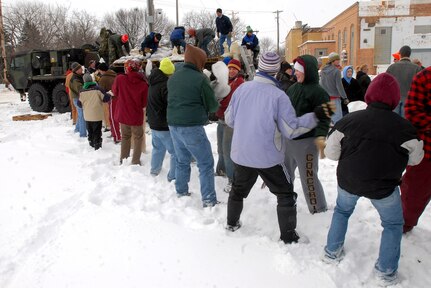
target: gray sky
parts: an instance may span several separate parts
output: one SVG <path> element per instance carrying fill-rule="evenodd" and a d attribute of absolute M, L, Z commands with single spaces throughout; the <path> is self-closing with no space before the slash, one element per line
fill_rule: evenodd
<path fill-rule="evenodd" d="M 274 11 L 279 10 L 284 11 L 280 15 L 280 42 L 284 42 L 284 39 L 288 31 L 293 27 L 296 20 L 301 20 L 304 24 L 308 24 L 313 27 L 321 26 L 357 1 L 351 0 L 297 0 L 293 1 L 289 0 L 247 0 L 243 1 L 227 0 L 179 0 L 179 5 L 180 25 L 181 23 L 181 15 L 191 10 L 198 11 L 203 10 L 214 12 L 218 8 L 222 8 L 225 14 L 231 18 L 233 11 L 237 12 L 237 16 L 246 24 L 259 31 L 258 37 L 271 37 L 276 39 L 276 32 L 277 26 Z M 70 5 L 71 9 L 76 9 L 85 10 L 101 18 L 106 12 L 114 12 L 121 8 L 146 7 L 147 0 L 73 0 L 68 2 L 57 0 L 44 0 L 45 3 L 58 3 L 62 5 Z M 175 0 L 154 0 L 155 9 L 162 9 L 171 20 L 175 22 Z M 9 5 L 18 0 L 3 0 L 4 5 Z"/>

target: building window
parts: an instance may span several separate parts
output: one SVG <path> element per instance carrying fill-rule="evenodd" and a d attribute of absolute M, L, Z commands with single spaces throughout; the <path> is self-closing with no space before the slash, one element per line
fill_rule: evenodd
<path fill-rule="evenodd" d="M 427 34 L 431 33 L 431 25 L 418 25 L 414 26 L 414 34 Z"/>
<path fill-rule="evenodd" d="M 318 48 L 320 49 L 315 49 L 315 55 L 313 55 L 317 58 L 319 57 L 328 55 L 327 49 L 325 48 Z"/>
<path fill-rule="evenodd" d="M 347 28 L 344 28 L 343 35 L 343 46 L 346 45 L 347 41 Z"/>

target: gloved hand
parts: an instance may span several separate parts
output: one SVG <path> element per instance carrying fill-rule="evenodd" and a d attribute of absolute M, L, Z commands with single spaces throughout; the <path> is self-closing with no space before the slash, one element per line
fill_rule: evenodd
<path fill-rule="evenodd" d="M 320 159 L 324 159 L 325 158 L 324 149 L 326 145 L 326 140 L 324 136 L 320 136 L 315 138 L 314 142 L 318 150 L 320 155 Z"/>
<path fill-rule="evenodd" d="M 336 107 L 334 102 L 330 101 L 331 102 L 324 103 L 319 106 L 315 107 L 314 112 L 315 113 L 317 118 L 322 121 L 322 120 L 326 120 L 331 118 L 331 114 L 332 115 L 335 113 Z"/>
<path fill-rule="evenodd" d="M 350 102 L 346 97 L 344 100 L 343 98 L 343 103 L 346 105 L 350 103 Z"/>
<path fill-rule="evenodd" d="M 209 120 L 215 122 L 219 120 L 219 119 L 216 115 L 215 113 L 209 113 L 208 118 Z"/>

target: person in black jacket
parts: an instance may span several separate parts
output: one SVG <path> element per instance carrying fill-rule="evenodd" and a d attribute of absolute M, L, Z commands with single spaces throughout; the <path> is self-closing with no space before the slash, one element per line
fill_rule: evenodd
<path fill-rule="evenodd" d="M 221 7 L 216 10 L 217 17 L 216 20 L 217 36 L 219 39 L 220 51 L 220 55 L 224 55 L 224 49 L 223 44 L 226 40 L 229 48 L 230 50 L 231 42 L 231 38 L 232 34 L 233 26 L 228 16 L 223 15 Z"/>
<path fill-rule="evenodd" d="M 346 93 L 349 103 L 355 101 L 364 101 L 364 99 L 361 88 L 358 81 L 354 78 L 353 77 L 353 66 L 345 66 L 343 70 L 343 76 L 342 81 L 343 87 Z M 344 103 L 342 103 L 343 116 L 349 113 L 347 105 Z"/>
<path fill-rule="evenodd" d="M 416 130 L 411 123 L 392 111 L 398 105 L 400 98 L 400 90 L 397 80 L 388 73 L 382 73 L 377 76 L 370 85 L 365 96 L 365 100 L 368 105 L 366 109 L 348 114 L 336 123 L 328 138 L 325 153 L 328 158 L 339 161 L 337 169 L 338 192 L 337 201 L 327 239 L 324 258 L 324 262 L 339 262 L 344 254 L 344 242 L 349 218 L 353 212 L 359 197 L 367 197 L 379 213 L 383 229 L 380 246 L 379 256 L 374 268 L 374 272 L 378 282 L 386 286 L 397 283 L 397 271 L 400 254 L 400 247 L 404 223 L 399 188 L 401 176 L 407 165 L 416 165 L 420 163 L 424 155 L 423 148 L 423 142 L 418 139 Z"/>
<path fill-rule="evenodd" d="M 358 84 L 360 85 L 361 89 L 362 97 L 364 97 L 369 86 L 371 82 L 371 78 L 368 75 L 368 65 L 366 64 L 364 64 L 360 66 L 359 70 L 357 70 L 356 80 L 358 80 Z"/>
<path fill-rule="evenodd" d="M 141 49 L 139 50 L 143 51 L 144 55 L 148 53 L 150 53 L 152 54 L 156 52 L 159 46 L 159 42 L 160 42 L 162 35 L 159 33 L 152 32 L 147 36 L 146 36 L 144 40 L 141 44 Z"/>
<path fill-rule="evenodd" d="M 169 182 L 175 179 L 176 167 L 176 156 L 172 140 L 167 122 L 167 97 L 168 93 L 167 86 L 168 77 L 174 73 L 175 67 L 169 58 L 164 58 L 160 63 L 160 67 L 153 69 L 149 77 L 149 87 L 147 111 L 147 117 L 149 125 L 152 130 L 152 146 L 151 169 L 150 171 L 151 175 L 157 176 L 161 171 L 164 158 L 167 150 L 171 155 L 170 164 L 170 169 L 167 175 L 167 178 Z"/>
<path fill-rule="evenodd" d="M 280 71 L 277 73 L 276 78 L 279 82 L 280 87 L 283 91 L 287 93 L 288 88 L 297 82 L 296 79 L 295 75 L 293 74 L 293 70 L 291 66 L 288 62 L 284 61 L 281 64 Z"/>

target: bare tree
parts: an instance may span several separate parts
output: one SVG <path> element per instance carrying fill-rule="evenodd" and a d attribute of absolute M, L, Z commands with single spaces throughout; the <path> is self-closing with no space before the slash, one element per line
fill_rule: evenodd
<path fill-rule="evenodd" d="M 264 37 L 261 39 L 259 39 L 260 52 L 263 53 L 269 51 L 276 51 L 276 45 L 272 39 L 268 37 Z"/>
<path fill-rule="evenodd" d="M 121 34 L 128 34 L 131 47 L 135 47 L 143 37 L 146 31 L 146 9 L 138 8 L 127 9 L 121 9 L 114 13 L 110 13 L 105 15 L 102 22 L 105 27 L 116 33 Z"/>
<path fill-rule="evenodd" d="M 66 23 L 65 24 L 62 31 L 59 36 L 58 39 L 57 47 L 66 48 L 71 48 L 80 47 L 84 44 L 93 44 L 97 38 L 98 21 L 94 16 L 90 14 L 85 11 L 74 11 L 71 20 Z"/>

